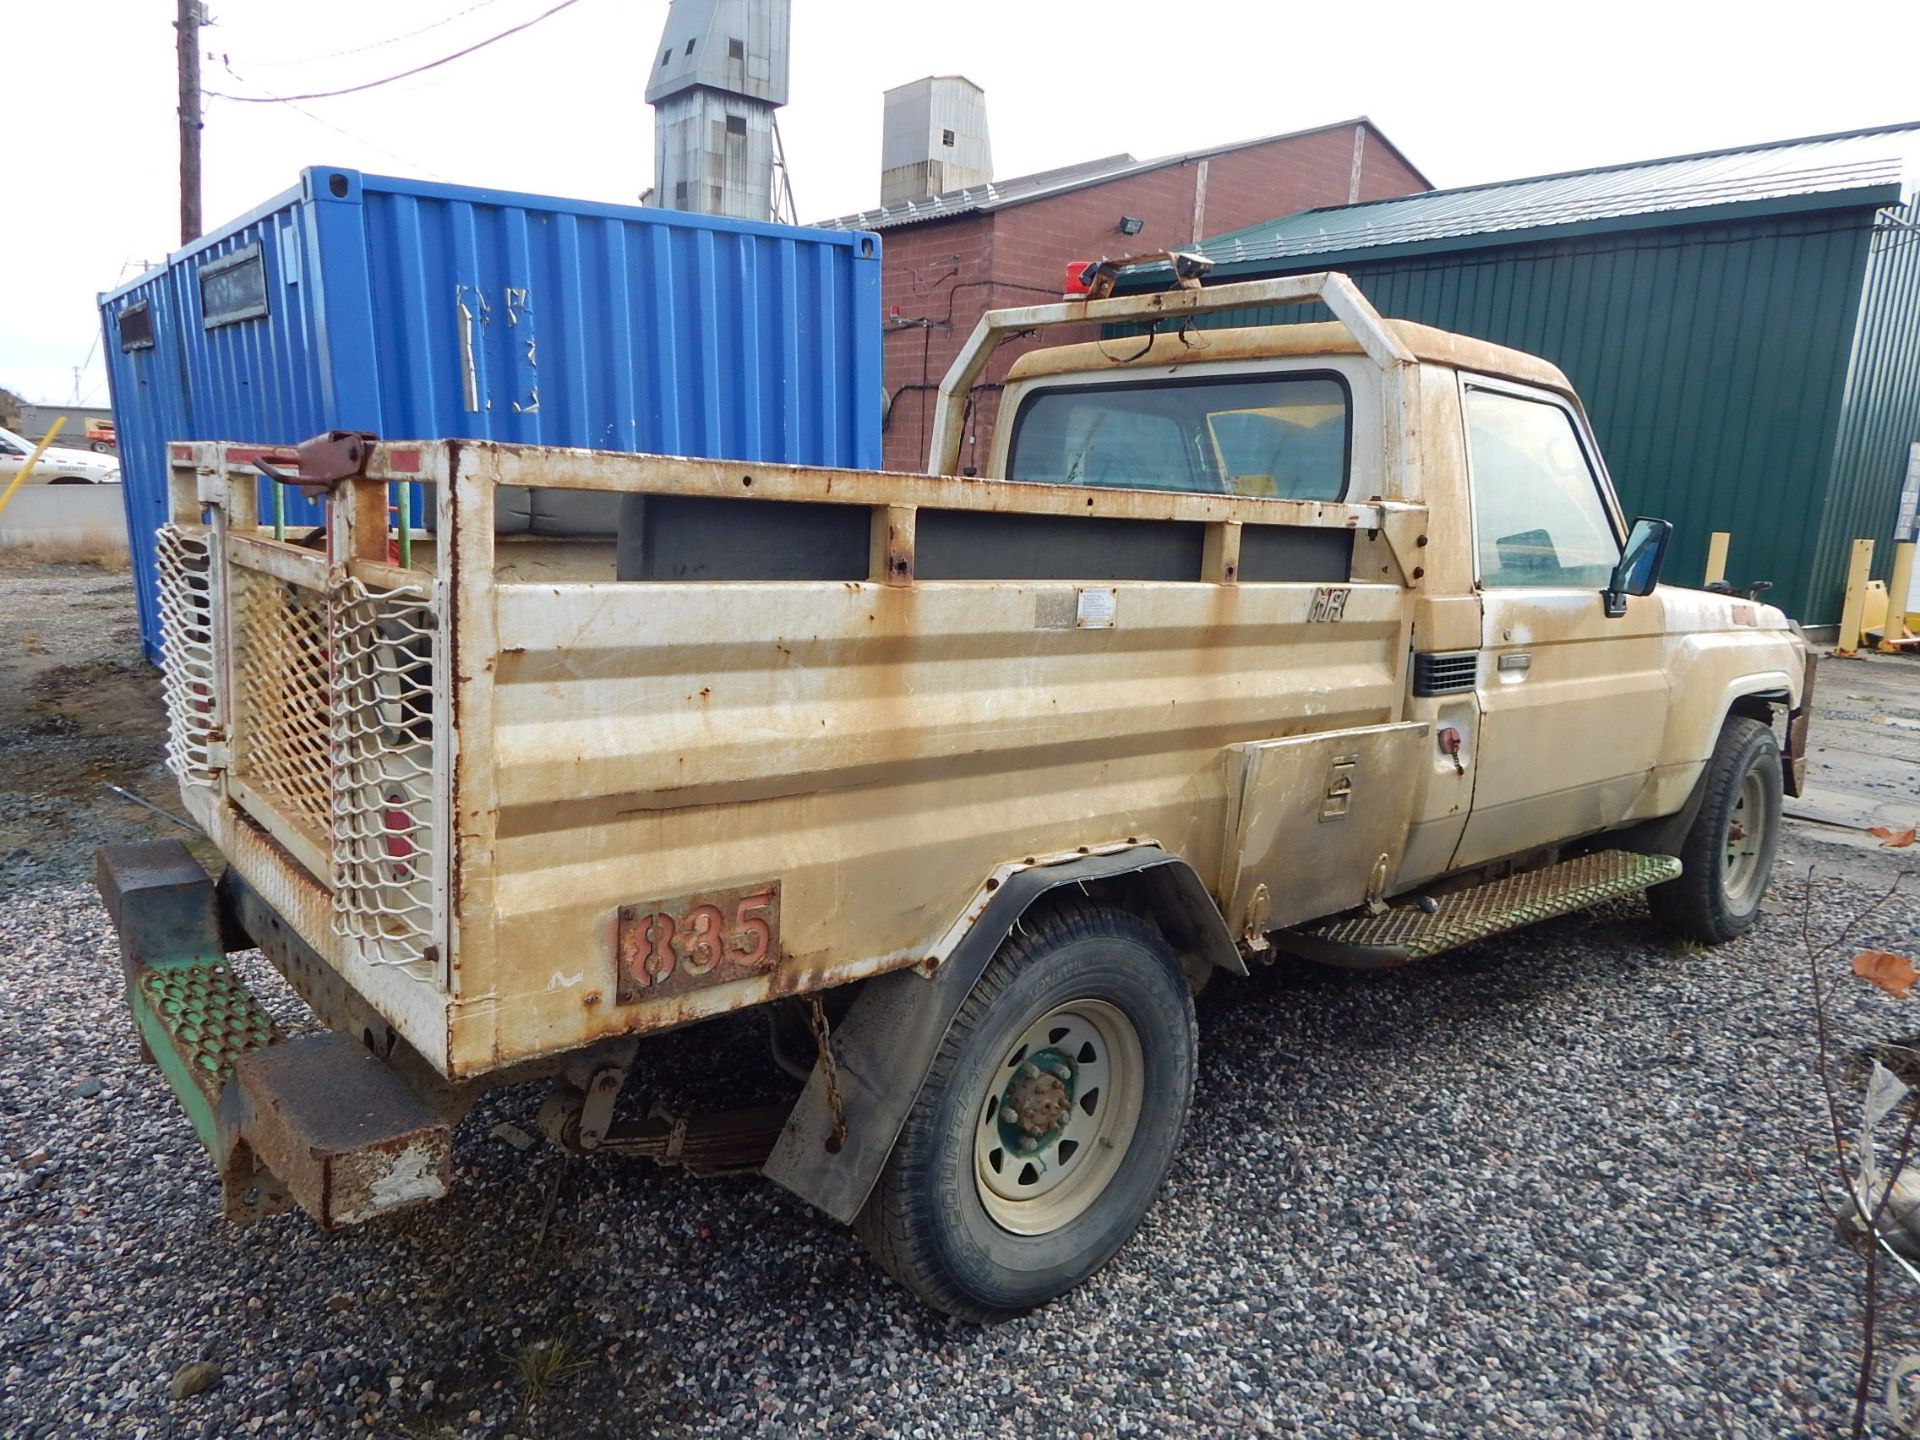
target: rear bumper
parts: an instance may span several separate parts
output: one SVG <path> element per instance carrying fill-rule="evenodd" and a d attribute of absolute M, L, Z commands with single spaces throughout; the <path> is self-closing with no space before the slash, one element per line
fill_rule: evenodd
<path fill-rule="evenodd" d="M 224 1211 L 235 1221 L 260 1218 L 296 1204 L 326 1228 L 355 1224 L 444 1196 L 450 1176 L 451 1124 L 359 1042 L 333 1032 L 287 1038 L 227 962 L 215 885 L 180 842 L 105 847 L 96 856 L 97 882 L 119 937 L 128 1005 L 140 1038 L 214 1161 L 222 1182 Z"/>

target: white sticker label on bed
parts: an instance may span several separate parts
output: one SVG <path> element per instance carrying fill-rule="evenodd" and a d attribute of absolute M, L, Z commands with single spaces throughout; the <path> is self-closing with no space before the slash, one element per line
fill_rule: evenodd
<path fill-rule="evenodd" d="M 1077 593 L 1076 628 L 1114 628 L 1118 592 L 1114 588 L 1082 588 Z"/>

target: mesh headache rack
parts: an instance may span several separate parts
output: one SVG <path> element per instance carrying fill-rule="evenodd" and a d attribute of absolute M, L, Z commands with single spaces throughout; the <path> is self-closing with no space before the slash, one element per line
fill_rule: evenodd
<path fill-rule="evenodd" d="M 326 535 L 327 550 L 265 536 L 254 520 L 253 453 L 198 445 L 174 448 L 176 489 L 240 477 L 211 511 L 179 502 L 156 542 L 169 766 L 182 785 L 230 799 L 331 893 L 331 928 L 352 956 L 369 964 L 434 966 L 444 950 L 444 767 L 439 747 L 445 698 L 435 660 L 441 607 L 433 576 L 378 561 L 348 564 L 346 535 Z M 366 528 L 385 548 L 384 516 Z"/>

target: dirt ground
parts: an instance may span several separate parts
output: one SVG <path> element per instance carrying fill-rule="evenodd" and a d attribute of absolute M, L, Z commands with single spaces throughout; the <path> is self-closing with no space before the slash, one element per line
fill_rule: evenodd
<path fill-rule="evenodd" d="M 165 720 L 158 672 L 141 653 L 130 574 L 82 565 L 0 566 L 0 790 L 9 802 L 0 806 L 0 866 L 45 875 L 90 870 L 93 846 L 113 841 L 173 836 L 194 842 L 199 834 L 107 788 L 115 785 L 164 810 L 178 812 L 178 793 L 163 763 Z M 210 863 L 214 853 L 202 842 L 198 854 Z"/>
<path fill-rule="evenodd" d="M 1810 739 L 1810 773 L 1805 795 L 1786 800 L 1785 859 L 1825 874 L 1837 869 L 1863 878 L 1884 875 L 1888 882 L 1912 849 L 1888 849 L 1868 831 L 1874 826 L 1900 832 L 1920 824 L 1920 656 L 1863 653 L 1855 658 L 1823 658 L 1816 683 L 1816 711 Z"/>

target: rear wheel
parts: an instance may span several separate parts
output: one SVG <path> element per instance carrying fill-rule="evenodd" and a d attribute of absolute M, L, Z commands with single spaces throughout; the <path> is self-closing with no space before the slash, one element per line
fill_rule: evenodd
<path fill-rule="evenodd" d="M 925 1302 L 960 1318 L 985 1322 L 1021 1313 L 1060 1295 L 1096 1271 L 1132 1236 L 1165 1179 L 1190 1102 L 1198 1053 L 1192 1002 L 1180 963 L 1157 932 L 1129 912 L 1076 904 L 1026 919 L 988 967 L 954 1020 L 876 1188 L 855 1223 L 877 1261 Z"/>
<path fill-rule="evenodd" d="M 1736 716 L 1727 720 L 1708 766 L 1702 803 L 1678 854 L 1685 869 L 1681 877 L 1647 892 L 1655 916 L 1683 936 L 1717 945 L 1743 934 L 1757 918 L 1772 869 L 1778 839 L 1782 791 L 1782 767 L 1777 742 L 1770 727 L 1754 719 Z"/>

